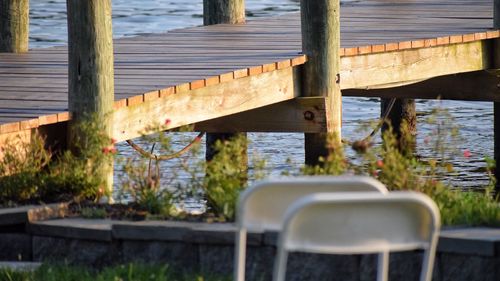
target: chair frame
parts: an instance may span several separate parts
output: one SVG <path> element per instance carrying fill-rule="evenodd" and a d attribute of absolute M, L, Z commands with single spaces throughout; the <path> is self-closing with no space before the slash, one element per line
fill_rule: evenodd
<path fill-rule="evenodd" d="M 427 213 L 431 219 L 428 235 L 428 241 L 423 245 L 416 246 L 416 244 L 408 242 L 405 250 L 420 249 L 424 249 L 424 254 L 422 267 L 420 277 L 420 281 L 431 281 L 437 243 L 441 226 L 439 210 L 435 203 L 428 197 L 422 194 L 414 192 L 394 192 L 384 195 L 371 192 L 365 192 L 363 193 L 318 193 L 306 196 L 293 203 L 287 211 L 283 228 L 279 238 L 277 258 L 275 262 L 273 276 L 273 281 L 284 281 L 285 279 L 288 252 L 287 245 L 287 239 L 290 232 L 290 226 L 294 219 L 308 208 L 316 206 L 320 204 L 345 204 L 374 203 L 378 204 L 397 203 L 415 203 L 421 206 Z M 392 249 L 385 244 L 375 251 L 379 253 L 377 279 L 379 281 L 388 281 L 389 253 Z M 374 249 L 364 251 L 354 250 L 348 253 L 329 250 L 326 252 L 334 254 L 347 254 L 374 253 Z M 397 251 L 401 249 L 396 248 L 391 251 Z M 308 252 L 307 250 L 301 249 L 300 251 Z"/>
<path fill-rule="evenodd" d="M 245 281 L 246 243 L 248 230 L 258 231 L 273 230 L 281 230 L 281 228 L 284 216 L 281 217 L 278 222 L 271 226 L 257 226 L 249 224 L 247 220 L 247 210 L 249 207 L 249 202 L 254 196 L 260 192 L 268 192 L 274 188 L 281 188 L 285 185 L 289 188 L 303 188 L 308 190 L 303 194 L 293 199 L 292 203 L 304 196 L 318 192 L 325 192 L 325 186 L 328 186 L 328 192 L 345 192 L 355 188 L 364 192 L 375 192 L 383 194 L 389 193 L 387 189 L 382 183 L 372 178 L 363 176 L 316 176 L 312 177 L 300 177 L 273 179 L 261 182 L 243 191 L 239 198 L 237 207 L 236 220 L 237 231 L 236 233 L 235 252 L 234 281 Z M 283 216 L 288 205 L 282 210 Z"/>

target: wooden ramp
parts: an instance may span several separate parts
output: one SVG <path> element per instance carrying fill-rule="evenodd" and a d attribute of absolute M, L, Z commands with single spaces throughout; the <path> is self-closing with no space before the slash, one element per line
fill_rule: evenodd
<path fill-rule="evenodd" d="M 249 21 L 243 25 L 221 25 L 181 29 L 168 32 L 115 40 L 115 92 L 114 137 L 119 141 L 139 136 L 149 125 L 160 124 L 170 128 L 197 123 L 196 130 L 217 131 L 285 131 L 318 132 L 325 130 L 324 98 L 301 98 L 299 67 L 308 59 L 301 54 L 300 14 L 288 14 L 283 16 Z M 493 0 L 371 0 L 367 1 L 349 1 L 341 6 L 341 87 L 345 95 L 413 97 L 434 98 L 438 95 L 461 99 L 497 100 L 497 76 L 485 70 L 493 69 L 493 39 L 500 37 L 499 30 L 492 30 Z M 67 121 L 67 49 L 63 47 L 31 50 L 28 54 L 0 54 L 0 138 L 21 132 L 29 133 L 31 129 Z M 484 91 L 477 93 L 477 81 L 483 81 Z M 305 110 L 316 114 L 305 116 Z M 254 120 L 244 124 L 241 120 Z"/>

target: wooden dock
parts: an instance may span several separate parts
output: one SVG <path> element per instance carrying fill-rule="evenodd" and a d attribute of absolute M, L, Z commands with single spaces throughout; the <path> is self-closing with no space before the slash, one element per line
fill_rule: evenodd
<path fill-rule="evenodd" d="M 299 12 L 271 18 L 262 18 L 242 24 L 223 24 L 174 30 L 163 33 L 114 40 L 115 99 L 113 117 L 113 138 L 120 141 L 136 138 L 151 126 L 161 124 L 163 129 L 170 129 L 189 124 L 195 124 L 195 130 L 211 132 L 243 132 L 247 131 L 320 133 L 330 131 L 328 96 L 306 97 L 303 88 L 303 66 L 309 58 L 302 53 L 301 18 Z M 493 0 L 372 0 L 368 1 L 348 1 L 340 6 L 340 71 L 339 82 L 342 95 L 408 98 L 433 98 L 499 101 L 498 74 L 494 55 L 500 51 L 496 46 L 500 31 L 493 28 Z M 65 139 L 64 129 L 70 117 L 68 110 L 68 50 L 65 46 L 43 49 L 35 49 L 25 53 L 0 53 L 0 143 L 15 135 L 29 136 L 35 128 L 55 133 L 50 137 Z"/>

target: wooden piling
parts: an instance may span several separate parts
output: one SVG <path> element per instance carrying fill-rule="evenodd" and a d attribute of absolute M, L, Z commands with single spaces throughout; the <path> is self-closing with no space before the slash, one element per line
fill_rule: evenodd
<path fill-rule="evenodd" d="M 317 164 L 319 156 L 326 156 L 328 152 L 326 147 L 328 133 L 334 133 L 339 141 L 341 137 L 341 124 L 342 116 L 340 82 L 340 34 L 340 0 L 319 0 L 315 1 L 305 0 L 301 0 L 301 11 L 302 45 L 303 51 L 307 56 L 307 60 L 303 70 L 303 88 L 305 96 L 323 96 L 328 97 L 328 104 L 326 109 L 327 123 L 327 133 L 313 134 L 305 133 L 305 160 L 306 164 L 311 165 Z"/>
<path fill-rule="evenodd" d="M 500 130 L 500 102 L 493 102 L 494 112 L 494 157 L 496 164 L 495 170 L 494 174 L 497 180 L 495 189 L 498 195 L 500 192 Z M 500 69 L 500 39 L 495 39 L 494 44 L 493 53 L 494 63 L 493 67 L 496 69 Z M 500 0 L 494 0 L 494 12 L 493 29 L 500 29 Z M 497 73 L 497 77 L 500 76 Z"/>
<path fill-rule="evenodd" d="M 416 113 L 416 104 L 414 99 L 396 99 L 390 112 L 388 112 L 388 116 L 386 121 L 382 127 L 382 132 L 385 132 L 389 127 L 392 127 L 393 132 L 398 140 L 398 144 L 400 151 L 406 154 L 410 154 L 414 152 L 416 143 L 417 122 Z M 381 118 L 385 115 L 391 102 L 391 99 L 385 98 L 381 98 Z"/>
<path fill-rule="evenodd" d="M 105 133 L 111 137 L 112 129 L 112 117 L 114 98 L 114 67 L 111 12 L 111 0 L 67 0 L 68 26 L 68 52 L 69 56 L 68 67 L 68 104 L 71 117 L 68 136 L 70 148 L 78 147 L 77 141 L 86 142 L 87 136 L 81 134 L 79 130 L 79 123 L 90 117 L 104 127 Z M 101 175 L 106 182 L 108 192 L 112 191 L 113 177 L 113 163 L 111 159 L 103 168 Z M 85 144 L 80 143 L 80 147 Z"/>
<path fill-rule="evenodd" d="M 245 22 L 245 4 L 244 0 L 204 0 L 203 3 L 204 21 L 204 25 L 223 24 L 239 24 Z M 214 151 L 214 146 L 217 141 L 226 141 L 236 136 L 235 134 L 222 132 L 220 133 L 208 133 L 206 139 L 206 160 L 210 161 L 218 151 Z M 247 133 L 239 133 L 245 135 Z M 248 159 L 245 155 L 244 159 Z M 243 165 L 247 165 L 246 163 L 242 163 Z"/>
<path fill-rule="evenodd" d="M 0 52 L 19 53 L 26 52 L 28 51 L 29 31 L 29 0 L 0 0 Z"/>
<path fill-rule="evenodd" d="M 221 23 L 230 24 L 239 24 L 245 22 L 245 4 L 244 0 L 204 0 L 203 5 L 204 25 L 223 24 Z"/>

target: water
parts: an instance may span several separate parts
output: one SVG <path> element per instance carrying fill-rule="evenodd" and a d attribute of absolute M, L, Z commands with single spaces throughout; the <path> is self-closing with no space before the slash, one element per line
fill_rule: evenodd
<path fill-rule="evenodd" d="M 418 155 L 429 156 L 430 147 L 424 143 L 425 136 L 431 134 L 433 127 L 422 122 L 437 105 L 450 111 L 456 123 L 461 125 L 461 135 L 464 141 L 456 147 L 459 151 L 470 150 L 471 154 L 470 158 L 459 157 L 452 162 L 457 169 L 457 175 L 450 178 L 452 184 L 465 188 L 478 188 L 487 184 L 487 177 L 484 171 L 484 157 L 493 157 L 493 114 L 492 103 L 482 102 L 438 101 L 417 100 L 417 110 L 419 115 L 418 136 Z M 202 0 L 143 0 L 139 1 L 121 0 L 113 0 L 113 26 L 115 38 L 201 25 L 202 21 Z M 248 135 L 253 142 L 250 148 L 250 153 L 256 153 L 269 160 L 271 175 L 278 175 L 284 171 L 296 171 L 303 161 L 303 134 L 269 134 L 253 133 Z M 47 47 L 66 44 L 67 38 L 65 0 L 34 0 L 30 2 L 31 8 L 30 44 L 31 48 Z M 357 132 L 360 126 L 376 120 L 379 115 L 379 100 L 371 98 L 356 98 L 344 97 L 343 102 L 343 137 L 352 140 L 363 137 L 367 132 Z M 284 13 L 298 11 L 298 0 L 246 0 L 247 17 L 252 18 L 278 15 Z M 179 162 L 171 161 L 163 164 L 162 173 L 166 178 Z M 124 145 L 119 145 L 119 155 L 130 156 L 136 153 Z M 173 143 L 177 147 L 182 147 L 187 141 L 183 136 L 176 136 Z M 348 155 L 353 155 L 353 151 L 348 151 Z"/>

